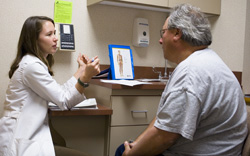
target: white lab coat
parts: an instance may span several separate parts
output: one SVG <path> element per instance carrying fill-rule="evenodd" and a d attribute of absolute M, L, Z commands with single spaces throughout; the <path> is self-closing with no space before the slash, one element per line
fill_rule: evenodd
<path fill-rule="evenodd" d="M 48 124 L 48 102 L 52 102 L 58 105 L 62 109 L 69 109 L 85 99 L 85 96 L 80 94 L 75 87 L 77 81 L 75 77 L 70 78 L 63 86 L 56 83 L 56 81 L 51 77 L 45 64 L 40 60 L 38 58 L 31 55 L 26 55 L 19 64 L 19 68 L 15 72 L 10 81 L 6 94 L 6 99 L 4 105 L 4 114 L 0 121 L 0 156 L 54 156 L 55 154 Z"/>

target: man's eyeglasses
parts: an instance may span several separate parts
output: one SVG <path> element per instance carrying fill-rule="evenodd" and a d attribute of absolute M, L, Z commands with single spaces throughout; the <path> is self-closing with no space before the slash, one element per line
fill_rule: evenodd
<path fill-rule="evenodd" d="M 167 29 L 161 29 L 160 31 L 160 35 L 161 39 L 166 30 L 169 30 Z"/>

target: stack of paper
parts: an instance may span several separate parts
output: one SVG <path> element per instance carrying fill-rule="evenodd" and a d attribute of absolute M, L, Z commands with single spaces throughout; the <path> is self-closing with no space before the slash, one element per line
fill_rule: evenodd
<path fill-rule="evenodd" d="M 102 78 L 101 82 L 108 83 L 118 84 L 122 85 L 131 86 L 131 87 L 136 85 L 149 84 L 151 83 L 146 82 L 142 82 L 135 80 L 103 80 Z"/>

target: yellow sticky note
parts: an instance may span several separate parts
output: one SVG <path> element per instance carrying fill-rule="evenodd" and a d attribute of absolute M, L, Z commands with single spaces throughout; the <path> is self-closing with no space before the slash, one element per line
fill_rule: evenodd
<path fill-rule="evenodd" d="M 62 23 L 71 24 L 72 22 L 72 4 L 73 6 L 72 2 L 59 0 L 55 0 L 54 13 L 54 21 L 57 23 Z"/>

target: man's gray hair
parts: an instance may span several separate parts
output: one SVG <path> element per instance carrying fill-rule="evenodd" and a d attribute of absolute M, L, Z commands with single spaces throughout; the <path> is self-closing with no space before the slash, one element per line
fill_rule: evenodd
<path fill-rule="evenodd" d="M 174 12 L 171 12 L 169 17 L 168 20 L 168 29 L 176 28 L 181 30 L 182 34 L 182 35 L 181 39 L 187 42 L 192 46 L 196 46 L 209 45 L 212 43 L 212 37 L 210 28 L 210 24 L 207 18 L 200 10 L 200 9 L 189 4 L 182 4 L 177 6 L 176 6 L 173 11 Z"/>

